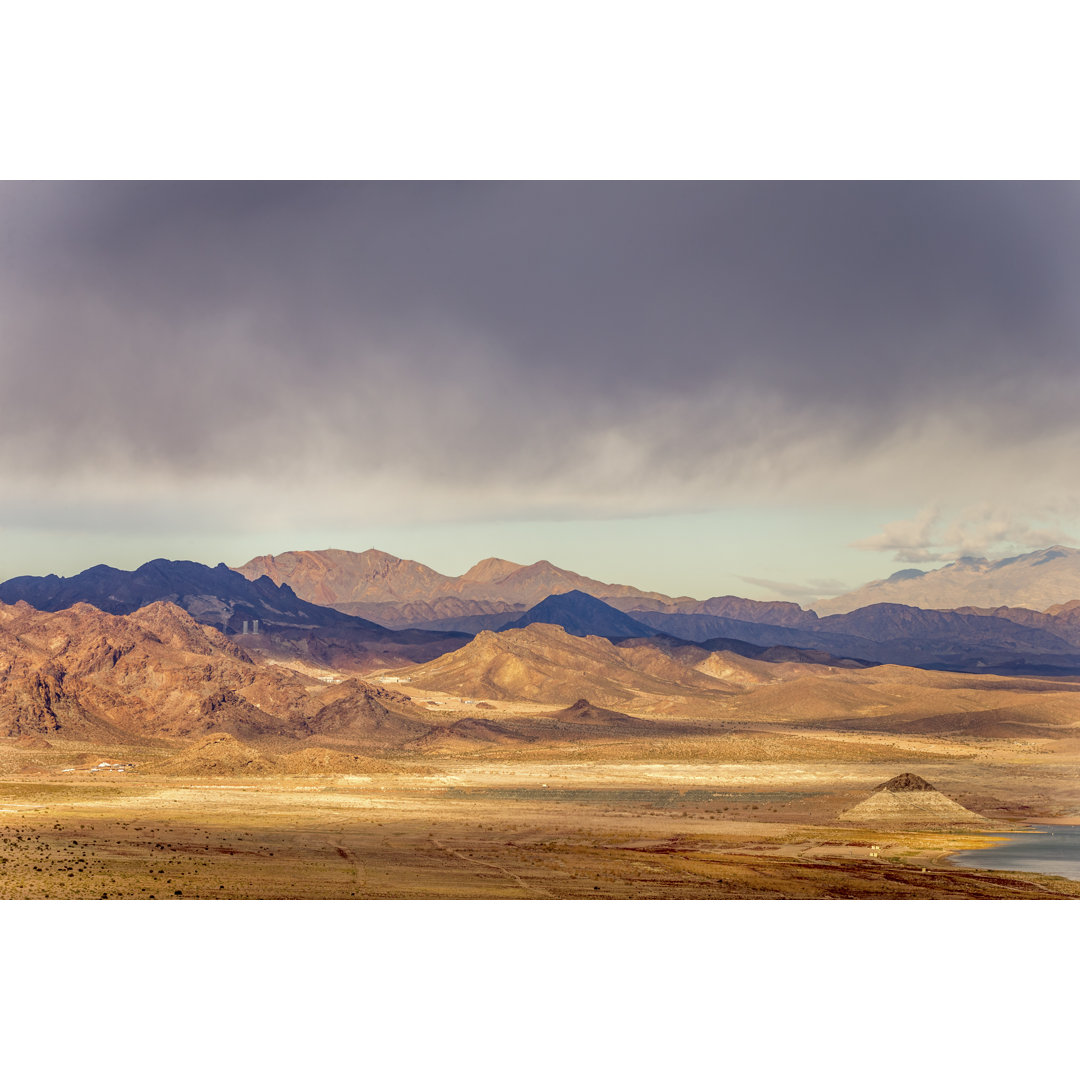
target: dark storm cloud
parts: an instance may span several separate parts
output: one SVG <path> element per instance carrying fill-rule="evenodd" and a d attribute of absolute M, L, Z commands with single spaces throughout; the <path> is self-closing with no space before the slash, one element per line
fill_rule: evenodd
<path fill-rule="evenodd" d="M 909 483 L 916 498 L 929 468 L 944 486 L 1018 484 L 1034 456 L 1067 453 L 1075 436 L 1080 255 L 1077 187 L 1059 184 L 261 184 L 9 184 L 0 188 L 0 384 L 5 413 L 0 449 L 10 477 L 98 482 L 136 498 L 141 485 L 211 480 L 225 491 L 265 484 L 348 500 L 400 490 L 472 500 L 471 512 L 562 512 L 577 505 L 602 513 L 675 505 L 706 506 L 732 494 L 757 496 L 776 488 Z"/>

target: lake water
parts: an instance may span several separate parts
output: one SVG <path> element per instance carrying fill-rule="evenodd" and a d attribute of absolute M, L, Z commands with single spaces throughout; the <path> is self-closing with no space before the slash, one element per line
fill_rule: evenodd
<path fill-rule="evenodd" d="M 994 847 L 960 853 L 949 858 L 951 862 L 961 866 L 982 869 L 1020 871 L 1061 876 L 1080 881 L 1080 825 L 1041 825 L 1037 833 L 1008 834 L 1005 842 Z"/>

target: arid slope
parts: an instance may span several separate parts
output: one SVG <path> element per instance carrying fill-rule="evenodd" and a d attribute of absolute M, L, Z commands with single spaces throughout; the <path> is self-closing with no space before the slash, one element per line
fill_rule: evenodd
<path fill-rule="evenodd" d="M 39 612 L 24 604 L 0 605 L 0 734 L 11 736 L 61 734 L 66 738 L 93 740 L 180 738 L 222 731 L 245 737 L 301 737 L 382 730 L 394 716 L 404 722 L 422 712 L 403 696 L 355 678 L 331 687 L 277 664 L 260 663 L 219 631 L 199 623 L 177 606 L 161 601 L 129 615 L 108 615 L 85 603 L 54 613 Z"/>
<path fill-rule="evenodd" d="M 697 647 L 628 642 L 618 646 L 597 637 L 573 637 L 558 627 L 537 623 L 526 628 L 480 634 L 465 647 L 425 665 L 398 671 L 414 687 L 492 701 L 567 704 L 581 697 L 597 705 L 641 715 L 831 725 L 848 730 L 960 732 L 987 737 L 1064 738 L 1080 734 L 1080 682 L 1011 678 L 932 671 L 889 665 L 861 669 L 789 662 L 769 663 L 726 652 L 711 652 Z"/>

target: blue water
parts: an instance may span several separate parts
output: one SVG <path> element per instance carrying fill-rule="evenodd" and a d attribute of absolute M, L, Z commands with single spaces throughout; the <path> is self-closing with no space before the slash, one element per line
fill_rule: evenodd
<path fill-rule="evenodd" d="M 1020 871 L 1060 876 L 1080 881 L 1080 825 L 1042 825 L 1038 832 L 1014 834 L 1008 834 L 1005 842 L 995 847 L 960 853 L 950 857 L 950 861 L 961 866 L 982 869 Z"/>

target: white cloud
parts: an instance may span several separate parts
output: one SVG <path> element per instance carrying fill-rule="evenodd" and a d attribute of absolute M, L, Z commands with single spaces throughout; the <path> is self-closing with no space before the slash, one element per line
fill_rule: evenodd
<path fill-rule="evenodd" d="M 936 506 L 926 507 L 912 519 L 889 522 L 877 535 L 852 542 L 851 546 L 862 550 L 894 552 L 895 561 L 911 563 L 947 562 L 964 557 L 995 557 L 1062 544 L 1074 544 L 1077 539 L 1058 523 L 1048 519 L 1058 516 L 1045 508 L 1029 513 L 989 504 L 965 507 L 945 522 L 942 510 Z"/>
<path fill-rule="evenodd" d="M 814 579 L 805 583 L 789 582 L 750 576 L 741 576 L 740 580 L 746 583 L 773 593 L 783 599 L 802 604 L 809 603 L 847 591 L 851 584 L 835 579 Z"/>

